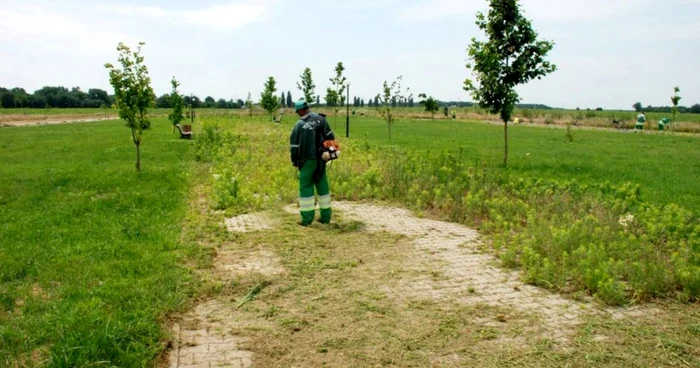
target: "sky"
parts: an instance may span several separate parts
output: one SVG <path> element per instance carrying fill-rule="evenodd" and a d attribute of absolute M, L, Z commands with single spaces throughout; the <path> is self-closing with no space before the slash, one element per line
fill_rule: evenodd
<path fill-rule="evenodd" d="M 173 75 L 181 82 L 181 93 L 229 99 L 245 99 L 249 91 L 257 101 L 268 76 L 275 76 L 280 91 L 291 91 L 294 98 L 301 96 L 296 84 L 305 67 L 312 68 L 317 94 L 324 95 L 337 62 L 344 62 L 352 95 L 367 99 L 379 93 L 383 82 L 403 75 L 403 84 L 416 96 L 422 92 L 442 100 L 471 101 L 469 94 L 463 90 L 463 81 L 471 75 L 465 66 L 470 39 L 485 37 L 475 24 L 476 12 L 488 10 L 487 0 L 212 0 L 190 1 L 176 0 L 84 1 L 0 0 L 0 87 L 23 87 L 30 93 L 44 86 L 57 86 L 110 89 L 104 63 L 116 61 L 119 41 L 134 47 L 140 40 L 146 43 L 143 50 L 156 94 L 168 93 Z M 542 38 L 556 43 L 548 58 L 559 70 L 543 79 L 518 88 L 523 103 L 538 103 L 567 108 L 631 109 L 638 100 L 644 105 L 669 105 L 674 86 L 680 86 L 683 106 L 700 102 L 700 0 L 521 0 L 522 9 Z"/>

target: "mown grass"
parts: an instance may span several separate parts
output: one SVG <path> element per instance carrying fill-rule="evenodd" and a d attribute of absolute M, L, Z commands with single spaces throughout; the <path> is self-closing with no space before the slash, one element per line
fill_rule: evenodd
<path fill-rule="evenodd" d="M 167 334 L 163 327 L 168 313 L 182 308 L 197 290 L 198 282 L 183 265 L 184 260 L 197 253 L 199 249 L 180 240 L 182 221 L 186 214 L 189 186 L 193 179 L 189 174 L 190 143 L 175 139 L 166 121 L 158 119 L 146 134 L 142 150 L 142 172 L 134 171 L 135 151 L 128 130 L 121 121 L 50 126 L 0 129 L 0 232 L 0 367 L 44 365 L 55 367 L 78 367 L 98 365 L 128 367 L 149 365 L 164 348 Z"/>
<path fill-rule="evenodd" d="M 684 136 L 632 134 L 606 131 L 577 130 L 573 132 L 575 142 L 569 143 L 564 132 L 560 130 L 519 126 L 511 126 L 509 130 L 509 172 L 522 176 L 576 181 L 589 184 L 609 182 L 615 184 L 631 183 L 640 185 L 643 199 L 652 203 L 663 204 L 676 203 L 696 212 L 700 211 L 700 138 Z M 401 121 L 392 126 L 392 139 L 389 143 L 386 123 L 378 119 L 356 119 L 352 120 L 351 139 L 356 140 L 395 145 L 410 150 L 437 152 L 448 150 L 461 153 L 462 159 L 470 164 L 484 164 L 495 170 L 505 172 L 500 166 L 503 156 L 503 126 L 449 121 Z M 337 130 L 342 136 L 346 131 L 342 124 Z"/>

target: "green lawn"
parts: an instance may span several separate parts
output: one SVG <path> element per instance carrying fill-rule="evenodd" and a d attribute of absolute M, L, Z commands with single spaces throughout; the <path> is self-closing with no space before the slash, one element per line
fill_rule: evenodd
<path fill-rule="evenodd" d="M 180 236 L 189 190 L 190 143 L 174 139 L 167 121 L 158 119 L 146 134 L 142 149 L 142 173 L 134 170 L 135 153 L 129 130 L 119 121 L 35 127 L 0 129 L 0 251 L 0 366 L 23 366 L 30 359 L 48 359 L 48 366 L 73 367 L 99 362 L 104 365 L 126 367 L 144 366 L 158 356 L 164 336 L 163 324 L 166 313 L 183 307 L 196 287 L 188 269 L 183 266 L 183 258 L 197 251 L 194 246 L 181 244 Z"/>
<path fill-rule="evenodd" d="M 574 130 L 574 143 L 568 143 L 565 130 L 522 126 L 509 126 L 510 171 L 520 175 L 592 183 L 608 181 L 612 183 L 632 182 L 641 185 L 643 199 L 657 204 L 676 203 L 696 212 L 700 212 L 700 137 L 624 133 L 614 131 Z M 403 120 L 392 126 L 392 144 L 417 150 L 441 151 L 446 149 L 461 150 L 465 161 L 484 163 L 496 168 L 503 160 L 503 127 L 486 124 L 437 120 L 433 121 L 407 121 Z M 351 124 L 351 139 L 388 143 L 388 130 L 385 122 L 371 118 L 354 118 Z M 344 121 L 337 124 L 337 135 L 345 136 Z"/>

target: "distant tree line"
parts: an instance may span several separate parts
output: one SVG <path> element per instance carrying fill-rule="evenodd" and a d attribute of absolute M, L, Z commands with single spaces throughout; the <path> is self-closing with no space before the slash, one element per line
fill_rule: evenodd
<path fill-rule="evenodd" d="M 193 95 L 184 95 L 183 100 L 185 106 L 191 106 L 195 108 L 208 108 L 231 109 L 237 109 L 245 107 L 245 102 L 241 99 L 234 100 L 232 99 L 226 100 L 222 98 L 218 99 L 218 100 L 211 96 L 207 96 L 203 101 L 197 96 Z M 164 94 L 156 99 L 156 108 L 172 108 L 171 103 L 170 94 Z"/>
<path fill-rule="evenodd" d="M 653 106 L 649 105 L 644 108 L 641 102 L 636 102 L 633 106 L 634 110 L 638 112 L 668 113 L 672 113 L 672 106 Z M 695 104 L 689 107 L 683 106 L 678 106 L 678 113 L 687 113 L 700 114 L 700 104 Z"/>
<path fill-rule="evenodd" d="M 2 107 L 7 108 L 91 108 L 108 107 L 112 105 L 114 101 L 114 97 L 109 95 L 106 91 L 99 89 L 90 89 L 86 92 L 82 91 L 79 87 L 75 87 L 70 90 L 64 87 L 54 87 L 48 86 L 40 89 L 31 94 L 27 93 L 23 88 L 15 88 L 9 89 L 0 87 L 0 103 Z"/>
<path fill-rule="evenodd" d="M 5 108 L 107 108 L 114 104 L 114 96 L 101 89 L 89 89 L 86 93 L 76 86 L 71 89 L 64 87 L 45 86 L 31 94 L 27 93 L 23 88 L 6 88 L 0 87 L 0 107 Z M 184 96 L 184 102 L 186 106 L 193 106 L 197 108 L 215 108 L 226 109 L 241 108 L 246 104 L 242 99 L 235 100 L 215 99 L 209 95 L 202 101 L 199 97 L 192 95 Z M 170 108 L 170 94 L 165 94 L 155 99 L 155 103 L 157 108 Z"/>

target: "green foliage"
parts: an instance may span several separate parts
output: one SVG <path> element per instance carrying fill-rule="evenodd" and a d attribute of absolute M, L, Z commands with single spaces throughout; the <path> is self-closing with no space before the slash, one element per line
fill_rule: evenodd
<path fill-rule="evenodd" d="M 301 81 L 297 83 L 297 87 L 302 93 L 305 100 L 306 101 L 311 104 L 314 100 L 314 96 L 315 92 L 314 91 L 316 86 L 313 81 L 311 69 L 307 67 L 304 71 L 300 77 Z"/>
<path fill-rule="evenodd" d="M 264 91 L 261 94 L 261 100 L 260 104 L 268 113 L 273 115 L 273 120 L 275 117 L 275 113 L 280 107 L 280 102 L 278 98 L 275 94 L 277 91 L 275 77 L 270 76 L 265 83 Z"/>
<path fill-rule="evenodd" d="M 643 110 L 643 106 L 641 102 L 636 102 L 633 106 L 634 110 L 637 112 L 641 112 Z"/>
<path fill-rule="evenodd" d="M 121 70 L 108 63 L 104 66 L 109 70 L 110 82 L 115 92 L 115 103 L 119 111 L 119 117 L 127 122 L 126 126 L 132 130 L 132 140 L 136 147 L 137 156 L 136 169 L 140 171 L 140 147 L 143 131 L 151 126 L 148 116 L 148 108 L 153 107 L 155 98 L 154 92 L 150 84 L 151 80 L 148 74 L 148 69 L 144 63 L 144 58 L 141 54 L 141 48 L 145 43 L 140 42 L 136 52 L 132 52 L 130 48 L 121 42 L 118 46 L 119 56 L 118 60 L 121 65 Z"/>
<path fill-rule="evenodd" d="M 183 264 L 197 262 L 197 258 L 205 255 L 201 248 L 183 237 L 182 230 L 192 178 L 188 142 L 171 140 L 168 119 L 153 119 L 155 129 L 149 134 L 148 157 L 153 169 L 136 175 L 122 163 L 133 155 L 130 145 L 124 146 L 123 127 L 113 121 L 22 128 L 3 131 L 4 145 L 0 151 L 0 193 L 12 193 L 12 196 L 0 196 L 0 343 L 0 367 L 24 366 L 77 367 L 99 366 L 130 367 L 153 366 L 155 359 L 162 353 L 169 338 L 164 316 L 184 310 L 199 290 L 199 280 Z M 4 313 L 11 301 L 23 299 L 23 305 L 11 303 L 14 313 Z M 25 365 L 21 358 L 41 354 Z"/>
<path fill-rule="evenodd" d="M 397 99 L 405 98 L 405 93 L 408 93 L 409 89 L 408 88 L 404 91 L 401 86 L 402 80 L 402 76 L 400 76 L 390 84 L 384 80 L 382 92 L 375 97 L 375 106 L 387 124 L 389 133 L 389 141 L 391 141 L 391 127 L 395 120 L 395 116 L 393 111 L 395 108 L 395 103 Z"/>
<path fill-rule="evenodd" d="M 330 81 L 332 85 L 334 94 L 333 92 L 331 98 L 335 98 L 335 103 L 331 106 L 335 107 L 334 112 L 337 119 L 337 115 L 341 107 L 345 105 L 346 97 L 345 93 L 347 86 L 347 80 L 343 73 L 345 69 L 342 62 L 338 62 L 334 70 L 336 74 Z"/>
<path fill-rule="evenodd" d="M 487 41 L 479 41 L 473 37 L 469 49 L 470 63 L 466 66 L 473 71 L 475 81 L 466 79 L 464 89 L 469 92 L 480 107 L 489 109 L 492 114 L 499 114 L 505 125 L 504 137 L 505 141 L 504 162 L 507 166 L 508 156 L 507 124 L 519 99 L 515 87 L 535 79 L 540 79 L 544 76 L 555 71 L 557 67 L 544 59 L 553 47 L 553 42 L 538 40 L 529 20 L 522 15 L 518 0 L 490 0 L 490 9 L 487 16 L 482 13 L 477 14 L 477 26 L 486 33 Z"/>
<path fill-rule="evenodd" d="M 438 101 L 431 96 L 429 97 L 428 98 L 426 94 L 419 94 L 419 98 L 423 98 L 424 100 L 420 102 L 420 104 L 425 106 L 425 111 L 431 113 L 431 118 L 434 119 L 434 114 L 438 111 L 440 107 Z M 412 101 L 412 99 L 409 100 Z"/>
<path fill-rule="evenodd" d="M 330 88 L 328 88 L 326 92 L 326 96 L 324 98 L 328 107 L 337 107 L 339 102 L 338 96 L 336 91 Z"/>
<path fill-rule="evenodd" d="M 678 106 L 681 99 L 682 99 L 678 94 L 680 91 L 679 87 L 675 87 L 674 90 L 674 94 L 671 98 L 672 104 L 672 122 L 675 122 L 676 116 L 678 113 Z"/>
<path fill-rule="evenodd" d="M 169 100 L 170 106 L 173 110 L 168 117 L 171 122 L 174 126 L 179 124 L 185 119 L 183 114 L 184 108 L 184 103 L 183 96 L 179 93 L 178 88 L 181 84 L 173 77 L 171 81 L 172 89 Z"/>

